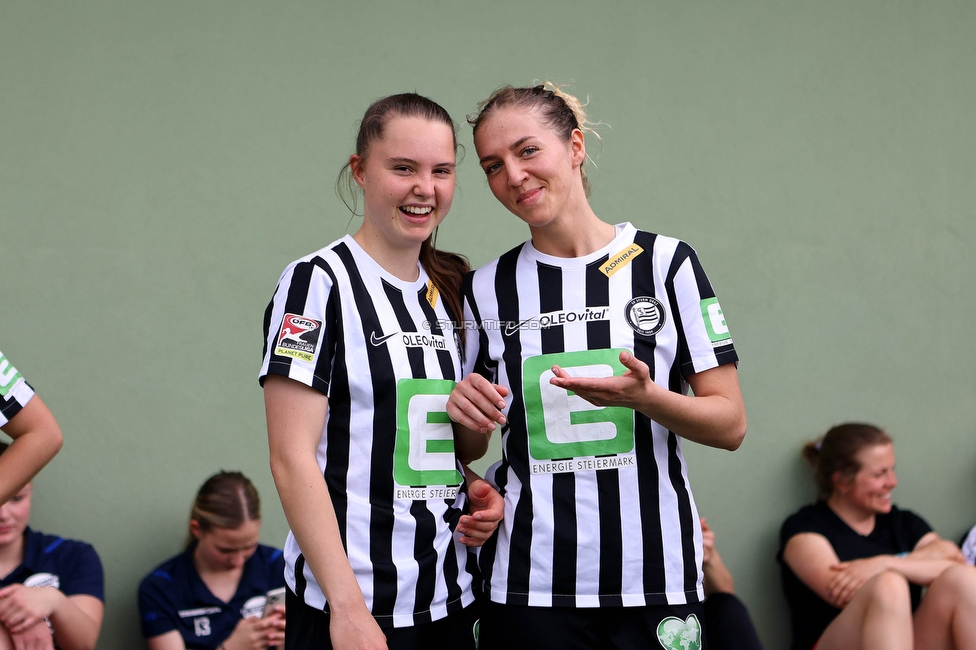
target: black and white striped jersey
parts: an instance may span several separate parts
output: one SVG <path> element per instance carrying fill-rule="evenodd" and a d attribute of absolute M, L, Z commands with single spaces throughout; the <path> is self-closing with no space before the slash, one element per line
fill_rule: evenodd
<path fill-rule="evenodd" d="M 623 375 L 619 354 L 626 349 L 648 364 L 655 383 L 687 395 L 687 376 L 738 360 L 720 306 L 691 246 L 675 239 L 636 230 L 631 224 L 620 224 L 612 243 L 589 256 L 568 259 L 544 255 L 527 242 L 465 278 L 465 373 L 475 371 L 509 388 L 502 434 L 503 459 L 491 476 L 505 499 L 505 518 L 497 533 L 480 551 L 480 565 L 491 600 L 515 605 L 589 607 L 696 603 L 701 600 L 701 531 L 678 436 L 640 413 L 621 407 L 597 407 L 549 383 L 553 364 L 576 376 Z"/>
<path fill-rule="evenodd" d="M 473 602 L 466 549 L 455 542 L 453 534 L 464 501 L 446 402 L 460 371 L 459 351 L 450 315 L 422 267 L 417 282 L 405 282 L 384 271 L 349 235 L 293 263 L 285 269 L 264 318 L 265 346 L 260 378 L 279 374 L 315 388 L 329 397 L 327 420 L 317 451 L 317 460 L 332 498 L 345 550 L 371 612 L 384 627 L 406 627 L 439 619 Z M 307 605 L 325 610 L 326 601 L 291 532 L 285 545 L 286 582 Z"/>
<path fill-rule="evenodd" d="M 34 391 L 19 372 L 0 351 L 0 426 L 6 425 L 30 400 L 34 395 Z"/>

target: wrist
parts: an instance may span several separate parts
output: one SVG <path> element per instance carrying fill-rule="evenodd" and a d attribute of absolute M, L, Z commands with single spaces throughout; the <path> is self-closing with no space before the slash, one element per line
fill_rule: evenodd
<path fill-rule="evenodd" d="M 52 586 L 46 587 L 31 587 L 31 589 L 37 589 L 42 596 L 42 611 L 39 613 L 42 618 L 47 619 L 55 617 L 61 608 L 67 601 L 67 597 L 58 589 Z"/>
<path fill-rule="evenodd" d="M 358 599 L 351 597 L 347 600 L 333 601 L 329 600 L 329 610 L 331 618 L 338 618 L 353 619 L 365 614 L 371 617 L 372 615 L 367 606 L 364 599 L 360 598 Z"/>

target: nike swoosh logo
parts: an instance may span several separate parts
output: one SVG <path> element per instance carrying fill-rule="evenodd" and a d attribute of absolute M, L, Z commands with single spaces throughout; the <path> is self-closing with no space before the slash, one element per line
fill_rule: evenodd
<path fill-rule="evenodd" d="M 518 323 L 513 326 L 511 322 L 507 323 L 504 332 L 504 336 L 511 336 L 529 322 L 533 321 L 537 317 L 532 317 L 522 321 Z"/>
<path fill-rule="evenodd" d="M 395 332 L 390 334 L 379 337 L 378 338 L 375 331 L 371 333 L 370 341 L 373 346 L 377 346 L 382 345 L 385 341 L 399 333 L 400 332 Z"/>

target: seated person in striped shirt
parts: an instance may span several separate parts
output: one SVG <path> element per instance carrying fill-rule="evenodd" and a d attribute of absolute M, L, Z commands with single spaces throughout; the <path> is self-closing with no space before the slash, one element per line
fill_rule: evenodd
<path fill-rule="evenodd" d="M 0 503 L 4 503 L 20 491 L 42 467 L 54 457 L 63 443 L 62 433 L 54 417 L 24 378 L 5 356 L 0 351 L 0 429 L 14 440 L 0 460 Z"/>
<path fill-rule="evenodd" d="M 976 569 L 966 565 L 958 546 L 940 537 L 920 516 L 892 504 L 892 491 L 897 485 L 893 444 L 887 433 L 870 424 L 848 423 L 831 428 L 822 439 L 806 444 L 802 455 L 813 466 L 820 499 L 790 516 L 781 527 L 779 559 L 782 569 L 783 588 L 792 613 L 793 650 L 909 650 L 916 647 L 931 650 L 959 650 L 976 648 Z"/>
<path fill-rule="evenodd" d="M 250 480 L 241 473 L 221 471 L 208 479 L 199 490 L 191 510 L 188 538 L 185 551 L 161 564 L 141 582 L 138 595 L 142 632 L 151 650 L 260 650 L 280 644 L 283 639 L 285 623 L 283 605 L 266 608 L 266 594 L 284 586 L 284 564 L 281 550 L 259 544 L 261 519 L 259 495 Z"/>
<path fill-rule="evenodd" d="M 476 622 L 472 584 L 473 558 L 464 546 L 482 544 L 501 518 L 501 498 L 487 483 L 458 467 L 446 401 L 461 371 L 454 324 L 460 313 L 459 287 L 468 263 L 461 257 L 435 249 L 435 231 L 451 207 L 455 185 L 456 130 L 444 108 L 422 96 L 410 93 L 382 98 L 369 107 L 361 122 L 356 148 L 339 180 L 353 213 L 361 189 L 363 217 L 359 230 L 287 266 L 265 315 L 265 347 L 260 379 L 264 388 L 272 472 L 291 529 L 285 547 L 288 622 L 285 648 L 474 650 Z"/>
<path fill-rule="evenodd" d="M 588 203 L 585 133 L 593 131 L 579 101 L 551 84 L 497 90 L 471 119 L 476 150 L 493 196 L 530 227 L 531 239 L 467 277 L 464 288 L 466 326 L 465 377 L 451 394 L 447 410 L 458 426 L 458 456 L 467 461 L 484 455 L 491 430 L 501 425 L 502 463 L 494 477 L 507 506 L 498 533 L 480 550 L 479 561 L 489 602 L 481 624 L 481 649 L 561 647 L 702 648 L 702 534 L 681 451 L 682 439 L 731 450 L 738 448 L 746 432 L 746 417 L 736 371 L 737 356 L 722 311 L 694 250 L 679 240 L 600 220 Z"/>
<path fill-rule="evenodd" d="M 33 531 L 28 526 L 33 485 L 28 483 L 11 498 L 0 504 L 0 650 L 22 649 L 41 650 L 56 648 L 63 650 L 94 649 L 99 635 L 104 611 L 104 584 L 102 566 L 96 552 L 89 544 Z M 5 443 L 0 443 L 0 460 L 11 451 Z"/>

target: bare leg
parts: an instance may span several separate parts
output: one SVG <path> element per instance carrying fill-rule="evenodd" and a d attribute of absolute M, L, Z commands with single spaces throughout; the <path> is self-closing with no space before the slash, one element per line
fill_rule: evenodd
<path fill-rule="evenodd" d="M 887 571 L 872 578 L 859 589 L 852 600 L 831 623 L 820 637 L 816 650 L 912 650 L 912 624 L 911 601 L 907 580 L 898 573 Z"/>
<path fill-rule="evenodd" d="M 976 647 L 976 568 L 962 565 L 955 565 L 945 570 L 930 586 L 915 616 L 915 647 L 919 650 L 962 650 Z"/>

